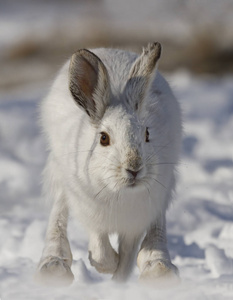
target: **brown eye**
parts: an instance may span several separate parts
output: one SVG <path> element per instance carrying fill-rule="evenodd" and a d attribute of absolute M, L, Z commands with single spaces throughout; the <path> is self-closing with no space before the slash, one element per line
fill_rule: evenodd
<path fill-rule="evenodd" d="M 148 127 L 146 128 L 145 137 L 145 142 L 149 142 L 149 134 Z"/>
<path fill-rule="evenodd" d="M 100 143 L 102 146 L 106 146 L 110 145 L 110 138 L 108 134 L 104 132 L 101 132 Z"/>

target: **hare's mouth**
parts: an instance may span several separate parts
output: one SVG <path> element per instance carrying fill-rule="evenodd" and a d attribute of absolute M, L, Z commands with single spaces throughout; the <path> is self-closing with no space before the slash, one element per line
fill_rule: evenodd
<path fill-rule="evenodd" d="M 129 187 L 133 187 L 137 185 L 135 181 L 134 182 L 128 183 L 127 186 Z"/>
<path fill-rule="evenodd" d="M 144 172 L 143 168 L 137 170 L 125 169 L 125 172 L 124 185 L 127 187 L 133 188 L 139 185 L 140 185 L 141 181 L 142 180 L 144 176 Z"/>
<path fill-rule="evenodd" d="M 129 187 L 133 188 L 134 187 L 138 185 L 140 181 L 139 179 L 128 179 L 126 183 L 126 186 Z"/>

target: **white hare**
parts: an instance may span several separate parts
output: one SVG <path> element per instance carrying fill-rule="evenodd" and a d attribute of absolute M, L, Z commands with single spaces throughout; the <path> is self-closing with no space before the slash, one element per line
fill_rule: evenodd
<path fill-rule="evenodd" d="M 113 279 L 123 281 L 128 278 L 133 267 L 136 256 L 141 278 L 155 281 L 163 278 L 178 277 L 178 270 L 171 262 L 166 243 L 166 233 L 165 216 L 175 185 L 174 170 L 178 160 L 182 134 L 180 108 L 168 84 L 156 69 L 161 52 L 161 47 L 159 43 L 148 44 L 140 56 L 134 53 L 113 49 L 78 50 L 60 71 L 49 94 L 42 104 L 42 122 L 44 131 L 47 137 L 50 152 L 44 174 L 44 184 L 49 196 L 53 201 L 53 205 L 48 226 L 45 245 L 36 275 L 37 279 L 45 283 L 71 283 L 74 277 L 71 271 L 72 255 L 67 237 L 67 221 L 69 213 L 78 218 L 89 232 L 89 261 L 100 272 L 113 274 Z M 117 252 L 112 248 L 108 236 L 113 233 L 118 235 L 119 247 Z"/>

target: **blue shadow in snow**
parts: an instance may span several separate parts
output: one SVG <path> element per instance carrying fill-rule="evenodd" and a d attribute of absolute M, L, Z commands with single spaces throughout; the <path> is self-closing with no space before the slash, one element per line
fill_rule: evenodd
<path fill-rule="evenodd" d="M 176 235 L 168 235 L 168 247 L 171 258 L 173 259 L 178 255 L 182 257 L 192 257 L 197 258 L 204 259 L 205 255 L 204 250 L 202 249 L 195 243 L 189 244 L 191 245 L 186 245 L 182 236 Z"/>

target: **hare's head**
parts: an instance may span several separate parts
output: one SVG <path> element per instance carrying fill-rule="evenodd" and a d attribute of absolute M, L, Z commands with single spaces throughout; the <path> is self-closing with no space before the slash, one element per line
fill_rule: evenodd
<path fill-rule="evenodd" d="M 156 73 L 156 67 L 161 51 L 161 47 L 159 43 L 150 44 L 144 49 L 142 54 L 133 63 L 123 90 L 118 96 L 112 94 L 110 80 L 107 69 L 101 60 L 94 54 L 87 50 L 80 50 L 73 55 L 71 61 L 69 75 L 70 75 L 69 86 L 72 96 L 81 109 L 85 111 L 89 118 L 90 123 L 96 131 L 96 137 L 93 145 L 88 168 L 94 182 L 98 184 L 100 190 L 105 188 L 116 191 L 125 188 L 135 188 L 147 185 L 148 181 L 153 181 L 155 176 L 154 164 L 155 154 L 153 143 L 155 136 L 153 129 L 153 116 L 150 112 L 147 99 L 150 97 L 150 88 Z"/>

